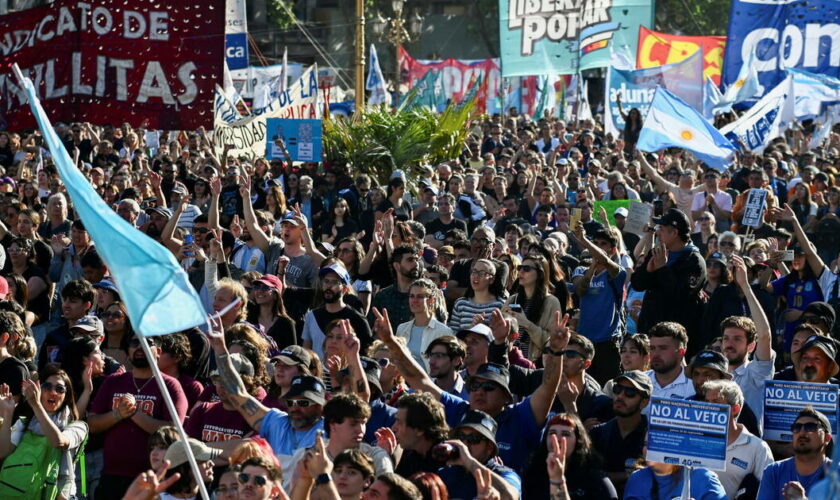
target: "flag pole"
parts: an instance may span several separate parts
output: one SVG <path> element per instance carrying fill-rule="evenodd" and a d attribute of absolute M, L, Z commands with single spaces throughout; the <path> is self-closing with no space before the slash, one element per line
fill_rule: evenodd
<path fill-rule="evenodd" d="M 180 421 L 177 417 L 177 412 L 173 402 L 163 379 L 159 368 L 152 353 L 145 337 L 138 334 L 137 337 L 152 370 L 153 374 L 163 398 L 171 419 L 185 445 L 188 460 L 203 500 L 209 500 L 209 495 L 204 484 L 201 471 L 193 453 L 188 443 L 188 437 Z"/>

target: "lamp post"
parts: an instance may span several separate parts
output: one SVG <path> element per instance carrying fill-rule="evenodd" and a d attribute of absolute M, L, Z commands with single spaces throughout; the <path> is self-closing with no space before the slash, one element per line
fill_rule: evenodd
<path fill-rule="evenodd" d="M 403 18 L 405 0 L 390 0 L 394 18 L 385 18 L 379 13 L 371 22 L 371 29 L 373 34 L 381 40 L 391 43 L 395 48 L 395 71 L 394 76 L 395 106 L 399 100 L 400 73 L 399 54 L 402 45 L 417 38 L 422 34 L 423 18 L 417 11 L 407 20 Z"/>
<path fill-rule="evenodd" d="M 364 31 L 365 27 L 364 8 L 364 0 L 356 0 L 356 21 L 355 74 L 355 110 L 354 115 L 358 117 L 363 112 L 365 104 L 365 60 L 364 56 L 365 52 L 365 40 Z"/>

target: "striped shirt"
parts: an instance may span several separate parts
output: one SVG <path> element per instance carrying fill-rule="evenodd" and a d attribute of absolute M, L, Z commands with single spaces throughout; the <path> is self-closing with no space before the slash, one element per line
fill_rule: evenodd
<path fill-rule="evenodd" d="M 473 298 L 462 297 L 455 301 L 449 320 L 448 325 L 454 332 L 471 327 L 473 322 L 473 315 L 485 313 L 485 324 L 488 324 L 490 315 L 494 309 L 502 309 L 504 301 L 497 299 L 487 303 L 481 304 L 474 302 Z"/>

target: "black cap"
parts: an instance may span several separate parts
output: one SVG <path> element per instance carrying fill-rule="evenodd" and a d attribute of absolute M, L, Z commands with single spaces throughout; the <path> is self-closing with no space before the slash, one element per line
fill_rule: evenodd
<path fill-rule="evenodd" d="M 734 377 L 732 375 L 728 370 L 728 362 L 724 355 L 716 351 L 708 350 L 704 350 L 697 354 L 692 360 L 691 364 L 686 369 L 686 375 L 691 378 L 693 369 L 699 367 L 704 367 L 713 369 L 721 373 L 724 378 L 730 380 Z"/>
<path fill-rule="evenodd" d="M 726 257 L 722 254 L 718 252 L 717 252 L 710 254 L 707 260 L 707 264 L 710 264 L 714 262 L 720 263 L 721 265 L 726 266 Z"/>
<path fill-rule="evenodd" d="M 809 304 L 803 311 L 803 315 L 810 313 L 817 316 L 827 324 L 829 331 L 833 328 L 834 323 L 836 319 L 836 314 L 833 307 L 826 302 L 818 301 Z"/>
<path fill-rule="evenodd" d="M 505 366 L 494 363 L 486 363 L 481 365 L 480 365 L 475 374 L 469 377 L 468 383 L 471 383 L 473 379 L 478 378 L 492 382 L 500 386 L 513 400 L 513 396 L 508 386 L 509 382 L 509 371 Z"/>
<path fill-rule="evenodd" d="M 837 343 L 834 339 L 820 335 L 811 335 L 805 342 L 799 350 L 791 355 L 795 364 L 799 364 L 801 356 L 808 350 L 812 348 L 816 348 L 822 351 L 829 359 L 833 363 L 829 374 L 832 378 L 840 372 L 840 367 L 836 361 L 837 351 Z"/>
<path fill-rule="evenodd" d="M 498 423 L 488 414 L 479 410 L 468 410 L 461 421 L 455 428 L 469 428 L 474 430 L 490 441 L 495 445 L 496 443 L 495 436 L 498 429 Z"/>
<path fill-rule="evenodd" d="M 626 380 L 632 384 L 637 389 L 645 394 L 648 399 L 651 395 L 653 390 L 653 386 L 651 381 L 647 374 L 639 370 L 631 370 L 623 373 L 613 379 L 614 383 L 617 383 L 622 380 Z"/>
<path fill-rule="evenodd" d="M 378 389 L 381 395 L 383 392 L 380 380 L 381 368 L 377 360 L 369 357 L 362 356 L 360 359 L 363 370 L 365 373 L 368 383 L 374 388 Z M 349 375 L 349 367 L 339 371 L 339 375 L 343 377 Z"/>
<path fill-rule="evenodd" d="M 829 420 L 825 414 L 817 410 L 812 409 L 815 414 L 816 415 L 812 415 L 809 411 L 806 415 L 802 413 L 807 410 L 801 410 L 797 415 L 794 421 L 794 423 L 803 417 L 814 417 L 818 419 L 824 431 L 828 434 L 832 434 L 832 428 Z"/>
<path fill-rule="evenodd" d="M 285 399 L 302 396 L 316 404 L 323 405 L 326 403 L 325 395 L 326 389 L 322 381 L 315 377 L 307 375 L 298 375 L 292 379 L 291 388 L 281 397 Z"/>
<path fill-rule="evenodd" d="M 685 213 L 675 208 L 670 208 L 662 217 L 653 219 L 654 224 L 657 224 L 661 226 L 668 226 L 676 228 L 680 234 L 689 234 L 690 230 L 690 223 L 688 218 Z"/>
<path fill-rule="evenodd" d="M 311 362 L 311 355 L 303 347 L 295 345 L 291 345 L 286 347 L 277 355 L 271 358 L 271 362 L 281 362 L 287 365 L 297 365 L 301 366 L 307 370 L 307 373 Z"/>

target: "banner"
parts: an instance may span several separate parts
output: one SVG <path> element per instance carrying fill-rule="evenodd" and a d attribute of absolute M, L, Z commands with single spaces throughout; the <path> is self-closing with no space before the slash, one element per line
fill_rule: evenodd
<path fill-rule="evenodd" d="M 234 70 L 248 68 L 249 58 L 247 31 L 247 26 L 246 5 L 245 0 L 226 0 L 225 56 L 229 69 Z"/>
<path fill-rule="evenodd" d="M 227 121 L 233 112 L 217 98 L 215 110 L 214 141 L 215 153 L 220 157 L 226 144 L 233 146 L 228 154 L 236 156 L 245 156 L 252 158 L 265 156 L 266 150 L 267 118 L 316 119 L 322 118 L 322 110 L 320 105 L 317 67 L 313 65 L 302 74 L 294 84 L 283 92 L 266 108 L 252 110 L 251 116 L 235 121 Z"/>
<path fill-rule="evenodd" d="M 283 64 L 267 66 L 250 66 L 246 69 L 234 70 L 230 71 L 233 83 L 242 96 L 247 99 L 253 99 L 255 89 L 258 89 L 263 84 L 282 75 L 283 69 Z M 297 80 L 306 68 L 302 63 L 289 62 L 287 69 L 287 82 Z"/>
<path fill-rule="evenodd" d="M 600 200 L 594 202 L 593 218 L 603 224 L 605 223 L 600 214 L 600 209 L 603 208 L 606 212 L 609 224 L 612 227 L 616 227 L 614 216 L 615 210 L 619 208 L 625 208 L 629 210 L 631 207 L 631 200 Z"/>
<path fill-rule="evenodd" d="M 711 78 L 715 85 L 720 85 L 726 36 L 686 36 L 666 34 L 651 30 L 645 27 L 640 27 L 639 32 L 636 63 L 636 67 L 642 69 L 680 62 L 691 56 L 698 50 L 702 50 L 704 79 Z"/>
<path fill-rule="evenodd" d="M 17 131 L 35 126 L 35 121 L 26 104 L 26 95 L 11 72 L 11 65 L 17 62 L 25 75 L 30 76 L 46 112 L 57 122 L 87 121 L 97 124 L 124 122 L 153 129 L 194 129 L 212 124 L 212 104 L 215 83 L 221 81 L 224 44 L 224 10 L 199 8 L 194 1 L 178 0 L 163 3 L 150 0 L 137 0 L 131 3 L 132 10 L 117 6 L 112 2 L 101 0 L 86 2 L 60 0 L 48 5 L 1 16 L 0 31 L 0 129 L 12 123 Z"/>
<path fill-rule="evenodd" d="M 690 105 L 699 110 L 703 110 L 703 84 L 702 77 L 703 67 L 702 52 L 696 51 L 692 56 L 681 62 L 653 68 L 625 71 L 621 71 L 611 67 L 608 71 L 606 86 L 605 110 L 605 130 L 617 135 L 618 131 L 624 129 L 624 121 L 617 107 L 617 97 L 621 93 L 623 110 L 627 114 L 631 108 L 638 108 L 642 116 L 645 116 L 652 100 L 657 86 L 661 86 L 680 97 Z"/>
<path fill-rule="evenodd" d="M 741 223 L 744 226 L 749 226 L 757 228 L 761 225 L 762 215 L 766 207 L 766 201 L 768 192 L 764 189 L 756 189 L 754 188 L 749 190 L 747 201 L 745 205 L 744 212 Z"/>
<path fill-rule="evenodd" d="M 654 397 L 650 402 L 649 422 L 646 460 L 674 465 L 698 467 L 722 471 L 726 469 L 726 451 L 730 413 L 730 406 L 726 405 L 678 399 L 669 399 Z"/>
<path fill-rule="evenodd" d="M 292 160 L 302 162 L 320 162 L 322 149 L 322 120 L 302 120 L 270 118 L 267 122 L 267 146 L 266 157 L 270 160 L 277 158 L 285 161 L 285 156 L 275 142 L 282 139 Z"/>
<path fill-rule="evenodd" d="M 643 25 L 650 26 L 653 20 L 653 2 L 649 0 L 588 0 L 568 1 L 499 0 L 501 60 L 504 77 L 517 76 L 578 73 L 583 70 L 610 66 L 610 45 L 636 47 L 638 28 Z"/>
<path fill-rule="evenodd" d="M 831 425 L 833 435 L 837 435 L 838 429 L 838 385 L 828 384 L 786 381 L 766 380 L 765 385 L 764 412 L 764 439 L 780 441 L 792 441 L 791 425 L 795 422 L 797 413 L 806 407 L 810 407 L 824 414 L 828 419 Z"/>
<path fill-rule="evenodd" d="M 750 151 L 756 154 L 761 154 L 774 138 L 782 136 L 790 123 L 794 121 L 793 77 L 788 77 L 757 102 L 734 122 L 728 124 L 721 128 L 720 132 L 734 144 L 738 145 L 742 144 Z"/>
<path fill-rule="evenodd" d="M 795 114 L 797 118 L 806 118 L 820 115 L 824 104 L 830 104 L 840 102 L 840 79 L 789 68 L 786 72 L 793 77 L 793 89 L 795 97 Z"/>
<path fill-rule="evenodd" d="M 837 78 L 840 74 L 840 3 L 836 0 L 732 0 L 723 69 L 723 82 L 729 86 L 736 81 L 744 59 L 755 49 L 758 61 L 757 66 L 760 81 L 766 90 L 774 88 L 785 77 L 784 68 L 799 68 L 814 73 L 824 74 Z"/>

